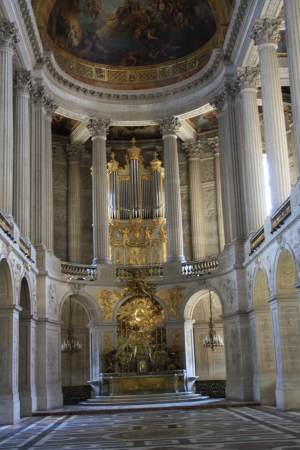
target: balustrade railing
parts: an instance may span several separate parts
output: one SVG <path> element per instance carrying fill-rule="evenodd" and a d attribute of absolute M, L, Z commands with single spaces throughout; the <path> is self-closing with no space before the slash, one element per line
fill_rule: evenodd
<path fill-rule="evenodd" d="M 250 242 L 250 251 L 249 255 L 250 257 L 265 240 L 265 234 L 264 227 L 262 227 L 251 237 Z"/>
<path fill-rule="evenodd" d="M 132 279 L 133 274 L 135 274 L 141 277 L 141 278 L 156 277 L 162 277 L 163 275 L 163 266 L 161 265 L 154 265 L 152 266 L 118 266 L 116 269 L 116 275 L 117 279 L 123 280 L 127 280 Z"/>
<path fill-rule="evenodd" d="M 286 220 L 291 214 L 292 212 L 290 199 L 288 198 L 280 207 L 271 217 L 271 233 L 274 233 Z"/>
<path fill-rule="evenodd" d="M 219 264 L 218 257 L 212 257 L 207 259 L 199 261 L 187 262 L 182 264 L 182 275 L 186 276 L 187 278 L 196 277 L 200 277 L 204 275 L 208 275 L 215 271 L 219 269 Z"/>
<path fill-rule="evenodd" d="M 20 235 L 19 242 L 19 247 L 22 252 L 27 258 L 31 259 L 32 254 L 31 249 L 31 244 L 22 237 Z"/>
<path fill-rule="evenodd" d="M 13 222 L 8 219 L 1 210 L 0 213 L 0 228 L 12 239 L 14 239 L 14 226 Z"/>
<path fill-rule="evenodd" d="M 65 275 L 68 280 L 89 281 L 95 281 L 97 277 L 97 270 L 95 266 L 71 263 L 64 262 L 62 263 L 61 264 L 61 273 Z"/>

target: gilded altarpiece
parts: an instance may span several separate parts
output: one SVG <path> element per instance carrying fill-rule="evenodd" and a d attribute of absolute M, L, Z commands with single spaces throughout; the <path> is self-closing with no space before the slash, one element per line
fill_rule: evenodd
<path fill-rule="evenodd" d="M 134 139 L 126 154 L 125 163 L 122 167 L 112 153 L 108 166 L 110 210 L 110 249 L 112 262 L 117 265 L 152 265 L 166 262 L 167 256 L 167 241 L 164 196 L 164 171 L 162 167 L 162 163 L 155 152 L 149 166 L 145 166 L 141 149 L 137 146 Z"/>

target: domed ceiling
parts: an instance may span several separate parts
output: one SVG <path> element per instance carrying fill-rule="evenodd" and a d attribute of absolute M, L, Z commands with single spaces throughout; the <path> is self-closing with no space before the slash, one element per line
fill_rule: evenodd
<path fill-rule="evenodd" d="M 85 82 L 121 89 L 137 89 L 161 86 L 184 79 L 199 71 L 208 60 L 213 49 L 222 46 L 232 7 L 233 0 L 34 0 L 33 3 L 39 27 L 46 47 L 53 51 L 58 64 L 71 75 Z"/>

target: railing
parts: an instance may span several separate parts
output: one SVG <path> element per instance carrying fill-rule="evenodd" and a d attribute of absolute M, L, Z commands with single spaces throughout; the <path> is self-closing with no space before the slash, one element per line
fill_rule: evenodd
<path fill-rule="evenodd" d="M 271 233 L 273 233 L 279 228 L 280 228 L 289 216 L 290 216 L 292 212 L 290 199 L 287 199 L 280 207 L 271 217 Z"/>
<path fill-rule="evenodd" d="M 0 211 L 0 228 L 12 239 L 14 239 L 14 224 L 4 215 L 2 211 Z"/>
<path fill-rule="evenodd" d="M 182 264 L 182 275 L 186 276 L 187 278 L 196 277 L 200 277 L 204 275 L 208 275 L 215 271 L 219 269 L 219 264 L 218 257 L 211 257 L 211 258 L 200 261 L 188 262 Z"/>
<path fill-rule="evenodd" d="M 19 247 L 22 252 L 27 258 L 31 259 L 31 244 L 28 242 L 22 237 L 20 237 L 19 240 Z"/>
<path fill-rule="evenodd" d="M 64 262 L 65 263 L 61 263 L 61 273 L 65 275 L 68 280 L 89 281 L 95 281 L 97 277 L 97 270 L 95 266 L 92 266 L 72 263 L 68 263 Z"/>
<path fill-rule="evenodd" d="M 256 250 L 265 240 L 265 234 L 264 227 L 262 227 L 251 237 L 250 242 L 250 251 L 249 256 L 251 256 Z"/>
<path fill-rule="evenodd" d="M 141 278 L 156 277 L 162 277 L 163 275 L 163 266 L 161 265 L 154 265 L 152 266 L 120 266 L 116 268 L 116 275 L 117 279 L 123 280 L 127 280 L 132 279 L 133 274 L 136 276 L 140 276 Z"/>

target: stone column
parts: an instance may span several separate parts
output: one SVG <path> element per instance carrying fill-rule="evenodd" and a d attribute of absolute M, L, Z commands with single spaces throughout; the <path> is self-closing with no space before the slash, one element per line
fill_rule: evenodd
<path fill-rule="evenodd" d="M 71 145 L 67 147 L 68 163 L 68 261 L 75 263 L 80 263 L 82 259 L 81 250 L 81 210 L 80 187 L 80 160 L 82 149 L 82 147 L 77 145 Z"/>
<path fill-rule="evenodd" d="M 0 23 L 0 118 L 0 172 L 0 210 L 9 215 L 13 214 L 13 61 L 14 47 L 18 40 L 17 39 L 15 25 L 1 18 Z"/>
<path fill-rule="evenodd" d="M 14 73 L 14 86 L 15 88 L 14 97 L 14 171 L 13 182 L 14 186 L 13 195 L 13 216 L 23 236 L 28 238 L 30 234 L 30 147 L 30 116 L 29 99 L 30 71 L 22 70 Z"/>
<path fill-rule="evenodd" d="M 293 110 L 295 143 L 296 149 L 298 172 L 298 177 L 299 179 L 300 163 L 300 5 L 299 0 L 284 0 L 285 19 L 285 23 L 287 39 L 288 60 L 290 83 L 292 106 Z"/>
<path fill-rule="evenodd" d="M 185 146 L 185 150 L 189 164 L 189 172 L 190 188 L 189 192 L 190 196 L 190 208 L 192 232 L 192 237 L 193 259 L 198 260 L 206 256 L 206 250 L 205 223 L 203 202 L 203 198 L 201 174 L 201 163 L 200 159 L 201 145 L 199 141 L 190 143 Z"/>
<path fill-rule="evenodd" d="M 248 234 L 258 230 L 263 223 L 266 217 L 266 204 L 263 165 L 263 161 L 262 142 L 257 101 L 257 69 L 253 67 L 248 67 L 238 70 L 238 76 L 241 92 L 244 129 L 244 158 L 241 159 L 244 163 L 245 189 L 245 202 L 247 206 L 246 214 L 247 222 L 247 230 Z"/>
<path fill-rule="evenodd" d="M 103 119 L 91 119 L 88 124 L 88 128 L 92 137 L 93 147 L 93 228 L 94 264 L 105 264 L 110 263 L 109 248 L 109 220 L 108 197 L 108 184 L 107 167 L 106 144 L 107 134 L 109 127 L 109 120 Z"/>
<path fill-rule="evenodd" d="M 223 250 L 225 245 L 224 226 L 223 208 L 222 199 L 221 175 L 220 166 L 219 140 L 218 136 L 208 139 L 208 143 L 212 150 L 214 155 L 215 168 L 216 188 L 217 211 L 218 229 L 219 250 L 220 254 Z"/>
<path fill-rule="evenodd" d="M 236 115 L 235 108 L 236 84 L 227 82 L 223 91 L 214 101 L 217 112 L 219 140 L 221 177 L 223 211 L 225 244 L 244 238 L 244 213 L 243 190 L 241 176 L 240 158 L 237 132 L 236 127 Z"/>
<path fill-rule="evenodd" d="M 57 107 L 51 99 L 46 94 L 43 86 L 38 85 L 34 89 L 32 95 L 32 103 L 31 152 L 31 239 L 34 245 L 43 247 L 51 252 L 53 249 L 53 197 L 52 162 L 52 141 L 51 128 L 52 114 Z"/>
<path fill-rule="evenodd" d="M 31 316 L 22 318 L 22 312 L 19 321 L 20 326 L 19 329 L 19 343 L 20 341 L 19 350 L 19 389 L 20 405 L 21 417 L 30 416 L 36 409 L 37 404 L 36 389 L 36 376 L 35 372 L 36 366 L 36 319 Z"/>
<path fill-rule="evenodd" d="M 20 418 L 20 405 L 18 389 L 18 365 L 19 343 L 19 308 L 16 306 L 6 306 L 2 305 L 0 308 L 0 369 L 1 373 L 0 384 L 0 424 L 14 424 L 18 422 Z"/>
<path fill-rule="evenodd" d="M 186 368 L 188 377 L 194 377 L 195 375 L 195 358 L 194 337 L 194 324 L 195 320 L 189 319 L 191 320 L 185 320 L 184 324 L 185 344 Z"/>
<path fill-rule="evenodd" d="M 280 83 L 279 68 L 277 56 L 276 52 L 279 35 L 278 31 L 281 20 L 279 19 L 264 18 L 257 20 L 252 33 L 252 37 L 258 47 L 260 64 L 260 70 L 262 93 L 265 146 L 269 164 L 272 204 L 272 209 L 275 210 L 289 196 L 291 187 L 290 178 L 287 141 L 285 125 L 282 95 Z"/>
<path fill-rule="evenodd" d="M 163 136 L 164 148 L 165 185 L 165 194 L 166 216 L 168 235 L 168 261 L 173 262 L 184 261 L 183 238 L 181 199 L 179 169 L 178 158 L 177 137 L 176 133 L 180 127 L 180 123 L 178 119 L 174 117 L 171 117 L 161 121 L 161 128 Z"/>

